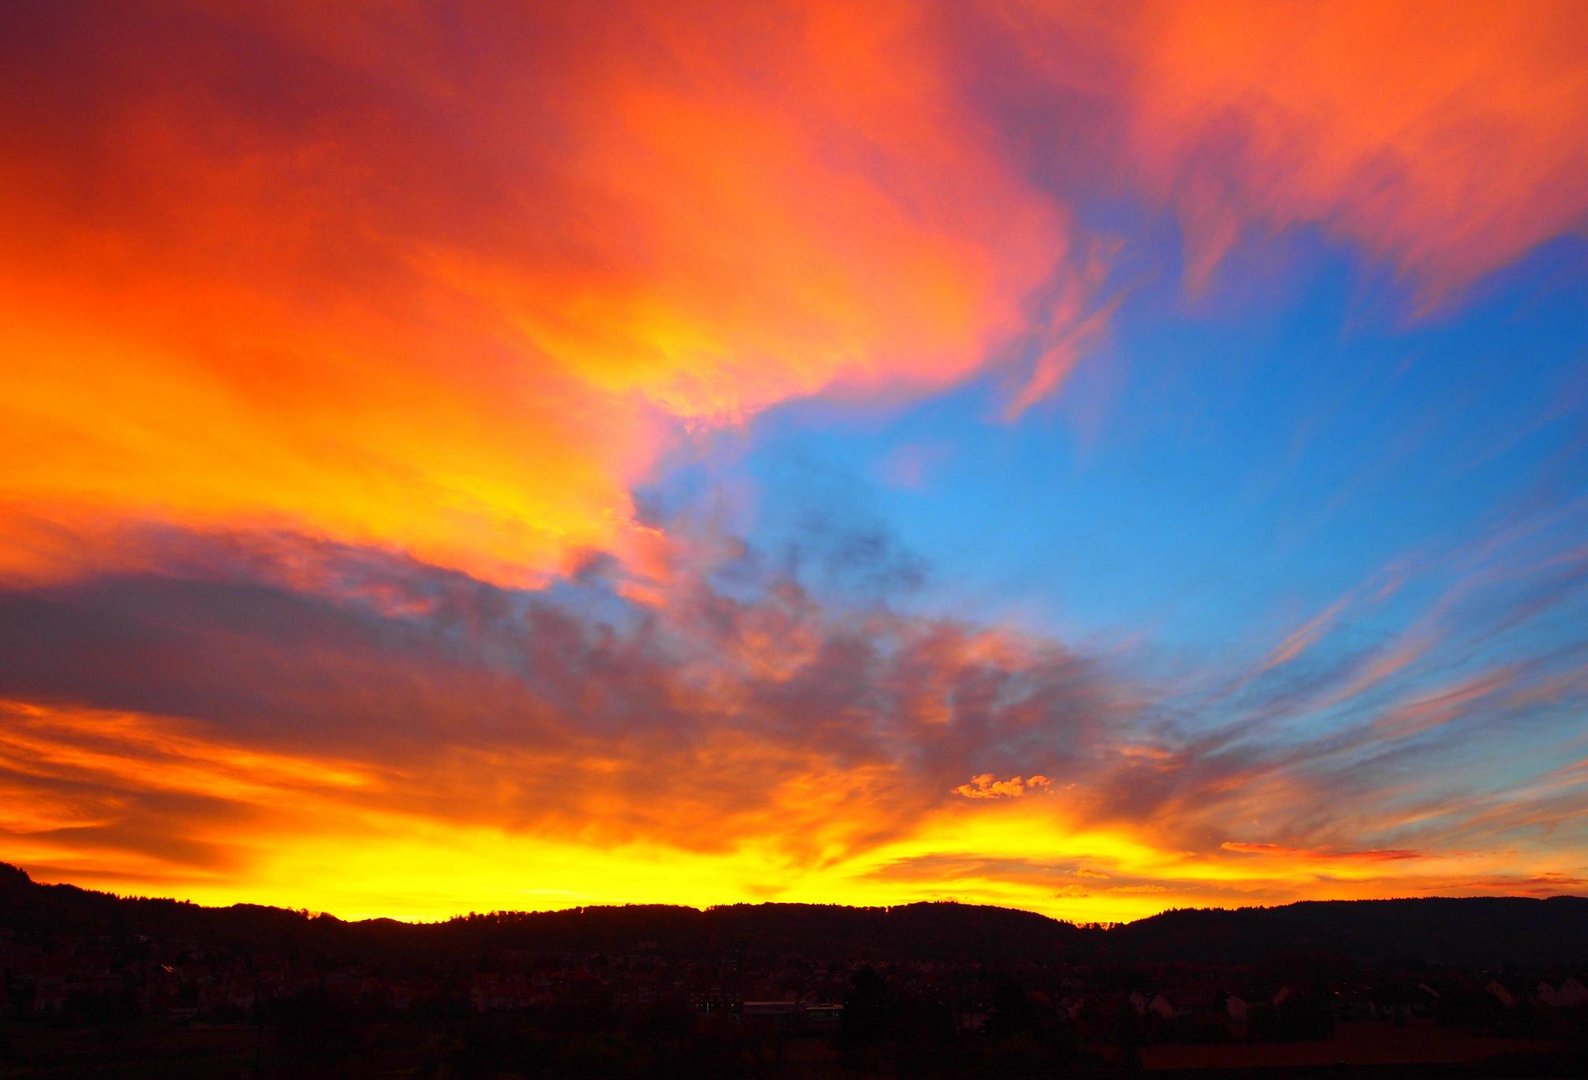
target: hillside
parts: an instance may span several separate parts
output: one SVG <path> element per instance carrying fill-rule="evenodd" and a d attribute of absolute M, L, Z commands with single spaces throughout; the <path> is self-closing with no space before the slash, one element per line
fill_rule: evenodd
<path fill-rule="evenodd" d="M 1179 960 L 1195 963 L 1251 963 L 1282 953 L 1329 953 L 1366 961 L 1421 961 L 1470 967 L 1494 967 L 1588 960 L 1588 898 L 1563 896 L 1543 900 L 1526 898 L 1428 898 L 1355 901 L 1310 901 L 1270 908 L 1186 910 L 1168 912 L 1119 927 L 1108 933 L 1108 951 L 1118 960 L 1152 962 Z"/>
<path fill-rule="evenodd" d="M 1270 908 L 1178 910 L 1108 929 L 1082 928 L 1030 912 L 953 903 L 919 903 L 886 908 L 771 903 L 698 909 L 660 905 L 591 907 L 558 912 L 473 914 L 430 925 L 371 920 L 356 922 L 257 905 L 212 908 L 166 899 L 120 898 L 67 885 L 38 885 L 19 869 L 0 863 L 0 929 L 32 933 L 180 938 L 231 948 L 266 947 L 278 952 L 366 961 L 490 950 L 574 953 L 623 953 L 641 949 L 664 955 L 711 955 L 747 951 L 801 955 L 813 959 L 1012 962 L 1027 959 L 1124 964 L 1242 964 L 1288 955 L 1327 954 L 1365 961 L 1409 961 L 1484 967 L 1549 964 L 1588 965 L 1588 898 L 1488 898 L 1305 902 Z"/>

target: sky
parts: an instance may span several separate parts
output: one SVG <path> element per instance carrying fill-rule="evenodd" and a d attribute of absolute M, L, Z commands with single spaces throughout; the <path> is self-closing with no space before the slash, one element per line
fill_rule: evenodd
<path fill-rule="evenodd" d="M 620 902 L 993 902 L 1080 921 L 1125 921 L 1170 908 L 1389 896 L 1588 894 L 1588 249 L 1588 4 L 1564 2 L 968 2 L 316 4 L 21 2 L 0 5 L 0 857 L 44 880 L 126 893 L 411 919 Z"/>

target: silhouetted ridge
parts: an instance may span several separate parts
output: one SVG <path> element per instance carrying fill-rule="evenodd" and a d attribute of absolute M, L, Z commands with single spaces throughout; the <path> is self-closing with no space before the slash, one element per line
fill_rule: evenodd
<path fill-rule="evenodd" d="M 1283 955 L 1318 953 L 1363 959 L 1487 965 L 1588 961 L 1588 899 L 1576 897 L 1427 899 L 1303 902 L 1275 908 L 1176 910 L 1110 929 L 1083 928 L 1027 911 L 944 902 L 877 907 L 777 903 L 724 905 L 705 910 L 663 905 L 597 906 L 550 912 L 473 914 L 431 924 L 409 924 L 381 918 L 355 922 L 250 903 L 215 909 L 170 899 L 121 898 L 68 885 L 38 885 L 17 867 L 0 864 L 0 928 L 38 933 L 180 938 L 228 947 L 267 946 L 275 952 L 359 961 L 510 951 L 549 953 L 614 954 L 646 951 L 665 956 L 696 956 L 750 951 L 851 959 L 1000 962 L 1064 958 L 1081 962 L 1247 964 Z"/>
<path fill-rule="evenodd" d="M 1284 952 L 1327 952 L 1368 960 L 1419 960 L 1484 966 L 1544 962 L 1564 956 L 1588 959 L 1588 898 L 1562 896 L 1543 900 L 1524 898 L 1433 898 L 1348 901 L 1306 901 L 1273 908 L 1174 910 L 1117 928 L 1109 934 L 1110 949 L 1122 958 L 1147 961 L 1175 959 L 1196 963 L 1250 963 Z"/>

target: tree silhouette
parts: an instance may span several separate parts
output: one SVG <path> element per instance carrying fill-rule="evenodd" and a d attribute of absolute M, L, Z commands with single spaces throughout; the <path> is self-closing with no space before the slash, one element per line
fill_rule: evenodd
<path fill-rule="evenodd" d="M 850 992 L 845 996 L 841 1033 L 843 1040 L 849 1043 L 873 1042 L 881 1038 L 886 1029 L 891 1013 L 885 981 L 876 968 L 866 965 L 857 970 L 851 979 Z"/>

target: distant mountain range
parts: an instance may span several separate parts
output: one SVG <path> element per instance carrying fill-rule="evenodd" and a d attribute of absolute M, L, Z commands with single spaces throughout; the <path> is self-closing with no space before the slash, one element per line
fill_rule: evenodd
<path fill-rule="evenodd" d="M 726 905 L 705 910 L 663 905 L 603 906 L 555 912 L 474 914 L 432 924 L 408 924 L 382 919 L 347 922 L 334 917 L 247 904 L 215 909 L 167 899 L 121 898 L 68 885 L 40 885 L 17 868 L 0 862 L 0 930 L 57 935 L 146 936 L 220 946 L 339 956 L 350 960 L 414 958 L 479 949 L 592 954 L 653 950 L 662 955 L 722 954 L 740 951 L 848 959 L 1016 962 L 1024 959 L 1107 964 L 1241 964 L 1319 956 L 1370 962 L 1420 962 L 1478 967 L 1561 964 L 1588 971 L 1588 898 L 1453 898 L 1304 902 L 1269 908 L 1178 910 L 1107 929 L 1082 927 L 1025 911 L 943 902 L 910 904 L 887 908 L 778 903 Z"/>

